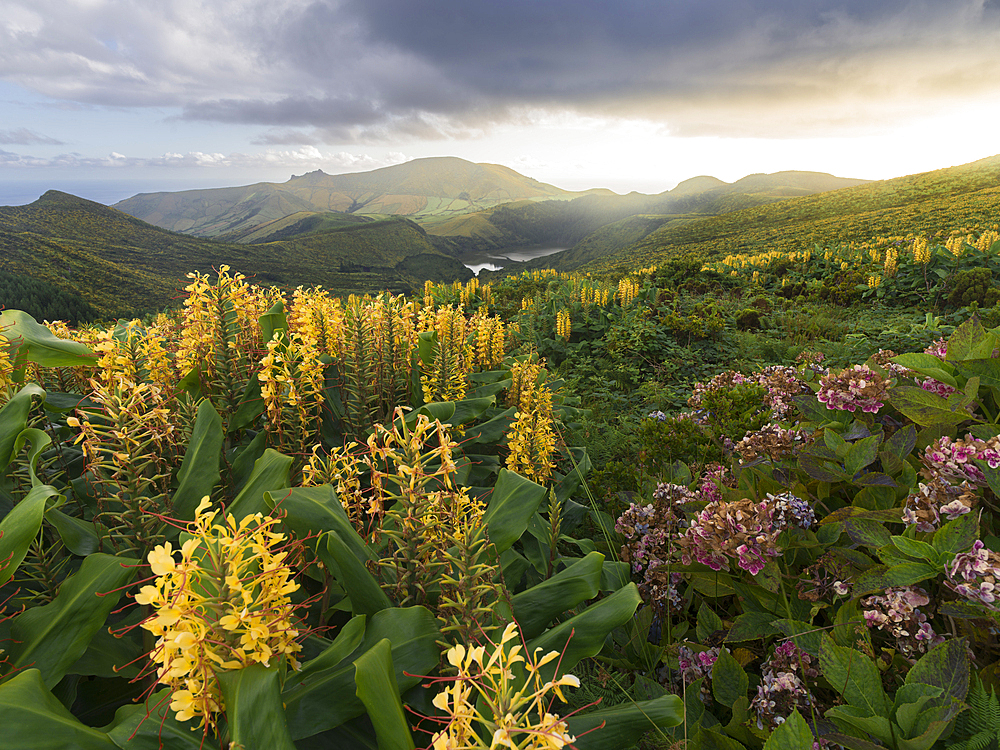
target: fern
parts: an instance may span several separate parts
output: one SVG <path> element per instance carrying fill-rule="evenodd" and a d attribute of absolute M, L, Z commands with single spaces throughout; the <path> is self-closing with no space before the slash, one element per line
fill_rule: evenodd
<path fill-rule="evenodd" d="M 967 700 L 969 709 L 958 716 L 953 734 L 946 744 L 947 750 L 978 750 L 995 749 L 1000 747 L 1000 703 L 992 686 L 988 695 L 980 679 L 976 677 Z"/>

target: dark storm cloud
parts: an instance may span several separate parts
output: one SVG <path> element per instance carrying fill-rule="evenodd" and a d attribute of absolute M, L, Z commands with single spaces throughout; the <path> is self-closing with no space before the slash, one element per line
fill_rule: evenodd
<path fill-rule="evenodd" d="M 65 145 L 62 141 L 34 132 L 26 128 L 20 128 L 12 130 L 0 130 L 0 144 L 17 145 Z"/>
<path fill-rule="evenodd" d="M 67 8 L 63 0 L 9 0 L 10 8 L 0 19 L 0 76 L 64 101 L 99 105 L 177 107 L 184 119 L 267 126 L 261 142 L 302 144 L 411 138 L 469 137 L 500 123 L 529 122 L 541 112 L 652 118 L 674 134 L 703 133 L 771 136 L 813 134 L 835 122 L 863 123 L 861 129 L 918 111 L 928 103 L 998 94 L 1000 17 L 996 0 L 508 0 L 228 0 L 193 5 L 185 0 L 94 0 Z"/>

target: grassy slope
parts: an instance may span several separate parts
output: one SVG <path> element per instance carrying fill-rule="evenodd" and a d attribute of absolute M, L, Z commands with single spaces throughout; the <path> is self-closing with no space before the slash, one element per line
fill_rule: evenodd
<path fill-rule="evenodd" d="M 342 212 L 370 214 L 452 216 L 512 201 L 576 197 L 580 195 L 531 179 L 500 165 L 476 164 L 452 157 L 413 160 L 403 164 L 363 173 L 331 175 L 318 171 L 295 177 L 282 184 L 262 183 L 240 187 L 138 195 L 116 204 L 116 208 L 161 227 L 198 236 L 215 237 L 236 232 L 246 232 L 256 226 L 299 212 Z"/>
<path fill-rule="evenodd" d="M 185 283 L 185 273 L 196 270 L 206 272 L 222 264 L 266 282 L 287 286 L 320 284 L 336 292 L 375 291 L 388 288 L 399 292 L 422 282 L 424 277 L 445 280 L 469 275 L 462 265 L 437 251 L 421 229 L 409 220 L 397 219 L 311 233 L 292 240 L 253 245 L 217 242 L 165 231 L 102 205 L 52 190 L 28 206 L 0 208 L 0 270 L 41 279 L 66 292 L 79 294 L 103 315 L 116 316 L 168 306 Z"/>
<path fill-rule="evenodd" d="M 965 165 L 793 199 L 690 222 L 668 224 L 644 238 L 607 257 L 593 260 L 582 267 L 590 271 L 651 265 L 679 257 L 711 259 L 737 253 L 757 253 L 772 250 L 799 250 L 812 247 L 815 242 L 867 240 L 874 236 L 893 236 L 958 229 L 978 223 L 993 225 L 1000 207 L 1000 155 Z"/>
<path fill-rule="evenodd" d="M 559 255 L 560 268 L 569 269 L 611 253 L 641 239 L 661 225 L 644 218 L 626 221 L 632 217 L 664 216 L 677 217 L 714 215 L 743 209 L 829 189 L 859 184 L 863 181 L 810 172 L 781 172 L 770 175 L 750 175 L 730 185 L 714 178 L 703 177 L 685 181 L 672 191 L 656 195 L 631 194 L 623 196 L 584 196 L 571 201 L 519 202 L 445 221 L 421 222 L 431 234 L 448 238 L 467 251 L 498 251 L 504 248 L 532 245 L 571 246 L 571 250 Z M 541 261 L 527 264 L 528 268 L 546 265 Z"/>

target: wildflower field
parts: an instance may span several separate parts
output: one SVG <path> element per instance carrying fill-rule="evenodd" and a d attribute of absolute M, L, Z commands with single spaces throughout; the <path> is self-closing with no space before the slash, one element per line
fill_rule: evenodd
<path fill-rule="evenodd" d="M 191 274 L 177 310 L 73 329 L 6 309 L 0 323 L 0 748 L 565 748 L 892 748 L 896 750 L 991 747 L 1000 735 L 998 612 L 1000 477 L 1000 314 L 993 229 L 946 237 L 876 240 L 864 247 L 815 247 L 792 256 L 730 258 L 711 266 L 679 262 L 617 278 L 534 272 L 489 284 L 426 285 L 421 294 L 336 298 L 321 289 L 260 287 L 224 266 L 212 275 Z"/>

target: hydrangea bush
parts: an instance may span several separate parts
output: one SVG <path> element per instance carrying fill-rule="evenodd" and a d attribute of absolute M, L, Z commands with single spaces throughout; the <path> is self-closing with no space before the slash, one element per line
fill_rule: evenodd
<path fill-rule="evenodd" d="M 974 318 L 925 351 L 899 355 L 888 350 L 842 370 L 824 369 L 821 358 L 804 354 L 797 368 L 771 368 L 751 375 L 730 371 L 695 387 L 685 419 L 693 421 L 722 446 L 723 462 L 709 466 L 664 464 L 651 470 L 652 502 L 635 501 L 617 521 L 622 551 L 654 616 L 649 639 L 659 644 L 658 682 L 685 697 L 687 723 L 673 732 L 691 748 L 763 748 L 776 728 L 795 717 L 781 737 L 803 743 L 780 747 L 947 748 L 969 741 L 969 722 L 955 724 L 974 680 L 995 685 L 1000 656 L 1000 543 L 995 516 L 1000 500 L 1000 329 L 987 330 Z M 755 411 L 742 409 L 750 389 L 760 400 Z M 656 413 L 646 418 L 662 422 L 678 418 Z M 742 436 L 719 428 L 746 427 Z"/>

